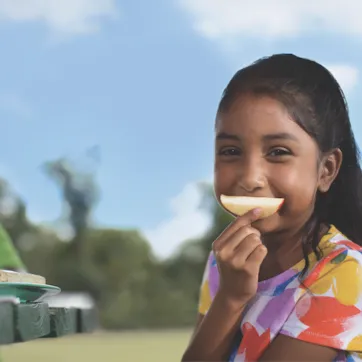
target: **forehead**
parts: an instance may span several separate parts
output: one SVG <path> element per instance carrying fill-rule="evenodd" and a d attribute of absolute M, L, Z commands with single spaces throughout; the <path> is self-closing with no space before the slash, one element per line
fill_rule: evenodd
<path fill-rule="evenodd" d="M 292 134 L 298 138 L 310 137 L 307 133 L 292 119 L 287 110 L 280 102 L 270 97 L 264 96 L 241 96 L 235 100 L 227 111 L 218 114 L 216 122 L 216 132 L 225 132 L 249 137 L 279 132 Z"/>

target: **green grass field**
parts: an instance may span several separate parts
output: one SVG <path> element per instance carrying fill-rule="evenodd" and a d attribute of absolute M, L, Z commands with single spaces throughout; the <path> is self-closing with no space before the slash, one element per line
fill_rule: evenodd
<path fill-rule="evenodd" d="M 179 361 L 186 345 L 189 341 L 191 330 L 179 331 L 145 332 L 100 333 L 67 337 L 51 340 L 47 339 L 1 347 L 1 354 L 3 358 L 3 362 L 65 362 L 110 362 L 166 362 Z"/>

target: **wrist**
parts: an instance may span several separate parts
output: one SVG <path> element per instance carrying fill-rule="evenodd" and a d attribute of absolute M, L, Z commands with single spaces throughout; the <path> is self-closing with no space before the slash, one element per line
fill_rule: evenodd
<path fill-rule="evenodd" d="M 216 301 L 222 305 L 223 307 L 235 312 L 242 312 L 248 302 L 249 301 L 245 298 L 238 299 L 230 297 L 230 296 L 219 290 L 215 296 L 215 301 Z"/>

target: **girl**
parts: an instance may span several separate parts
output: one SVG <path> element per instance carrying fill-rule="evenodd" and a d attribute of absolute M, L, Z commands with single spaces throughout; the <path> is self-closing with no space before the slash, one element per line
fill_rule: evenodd
<path fill-rule="evenodd" d="M 261 210 L 256 209 L 236 219 L 213 243 L 213 250 L 208 260 L 201 289 L 198 320 L 193 337 L 183 357 L 183 361 L 362 361 L 362 249 L 359 245 L 362 241 L 362 177 L 357 146 L 352 132 L 347 107 L 343 93 L 334 77 L 318 63 L 288 54 L 279 54 L 261 60 L 237 72 L 224 91 L 216 116 L 215 168 L 214 189 L 218 201 L 221 194 L 237 196 L 272 197 L 284 198 L 285 202 L 279 212 L 265 219 L 257 220 Z"/>

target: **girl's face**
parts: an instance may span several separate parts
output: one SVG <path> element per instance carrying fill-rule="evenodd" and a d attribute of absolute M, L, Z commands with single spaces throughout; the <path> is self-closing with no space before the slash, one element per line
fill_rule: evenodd
<path fill-rule="evenodd" d="M 279 212 L 268 218 L 256 222 L 255 226 L 264 234 L 292 230 L 298 230 L 308 220 L 312 213 L 317 191 L 320 187 L 323 180 L 321 169 L 319 165 L 319 150 L 316 143 L 297 123 L 292 120 L 284 106 L 273 98 L 262 96 L 243 95 L 236 99 L 227 112 L 222 113 L 217 116 L 216 127 L 214 179 L 215 194 L 220 203 L 220 194 L 236 196 L 269 197 L 285 198 L 284 204 Z"/>

